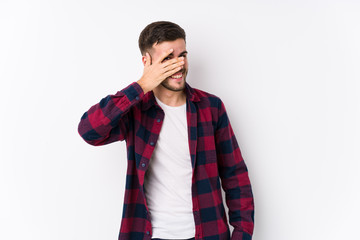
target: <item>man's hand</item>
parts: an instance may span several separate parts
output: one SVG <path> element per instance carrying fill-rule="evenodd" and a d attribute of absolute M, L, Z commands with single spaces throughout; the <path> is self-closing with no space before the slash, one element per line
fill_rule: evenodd
<path fill-rule="evenodd" d="M 146 62 L 144 68 L 143 76 L 137 82 L 142 88 L 145 95 L 149 91 L 153 90 L 156 87 L 163 81 L 170 76 L 171 76 L 182 69 L 184 64 L 184 58 L 182 57 L 178 58 L 174 58 L 170 60 L 163 62 L 163 61 L 174 49 L 169 49 L 168 51 L 164 52 L 156 62 L 151 63 L 151 58 L 149 53 L 146 53 Z"/>

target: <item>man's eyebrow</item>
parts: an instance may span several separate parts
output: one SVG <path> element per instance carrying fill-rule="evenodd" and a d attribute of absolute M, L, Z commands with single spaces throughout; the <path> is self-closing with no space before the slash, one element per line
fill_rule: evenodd
<path fill-rule="evenodd" d="M 182 55 L 189 53 L 187 51 L 183 51 L 182 54 L 181 52 L 179 56 Z"/>
<path fill-rule="evenodd" d="M 189 53 L 186 51 L 184 51 L 180 53 L 179 56 Z M 175 54 L 171 53 L 170 54 L 165 57 L 165 58 L 169 57 L 173 57 L 174 55 Z"/>

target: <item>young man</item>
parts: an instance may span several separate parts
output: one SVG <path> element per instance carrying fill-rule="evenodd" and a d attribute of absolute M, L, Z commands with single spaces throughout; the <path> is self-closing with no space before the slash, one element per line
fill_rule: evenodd
<path fill-rule="evenodd" d="M 141 78 L 113 95 L 109 95 L 93 106 L 82 116 L 78 130 L 82 138 L 90 144 L 97 146 L 125 140 L 127 145 L 128 166 L 122 219 L 119 236 L 119 240 L 164 239 L 229 240 L 248 240 L 252 238 L 254 223 L 254 201 L 247 170 L 223 103 L 217 96 L 191 87 L 186 81 L 188 68 L 185 31 L 175 23 L 162 21 L 149 24 L 140 34 L 139 41 L 144 70 Z M 221 185 L 226 194 L 226 202 L 229 209 L 229 222 L 234 228 L 231 237 L 222 199 Z"/>

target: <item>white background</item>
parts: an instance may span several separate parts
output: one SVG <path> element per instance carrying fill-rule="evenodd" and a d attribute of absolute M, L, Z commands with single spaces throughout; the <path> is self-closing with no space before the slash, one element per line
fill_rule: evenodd
<path fill-rule="evenodd" d="M 1 109 L 0 128 L 0 239 L 9 240 L 100 240 L 117 240 L 121 220 L 126 168 L 126 150 L 124 141 L 96 148 L 87 144 L 77 134 L 77 125 L 83 113 L 108 94 L 113 94 L 141 77 L 143 67 L 137 41 L 141 30 L 152 21 L 167 20 L 176 22 L 186 30 L 190 64 L 188 80 L 191 86 L 218 95 L 224 102 L 249 171 L 255 198 L 255 225 L 254 240 L 315 240 L 360 239 L 359 227 L 360 203 L 359 183 L 360 109 L 360 2 L 355 0 L 243 1 L 92 1 L 86 0 L 40 1 L 0 1 L 0 104 Z"/>

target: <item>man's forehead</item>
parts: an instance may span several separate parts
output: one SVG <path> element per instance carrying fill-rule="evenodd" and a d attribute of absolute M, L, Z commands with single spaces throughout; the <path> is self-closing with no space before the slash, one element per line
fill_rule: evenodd
<path fill-rule="evenodd" d="M 165 51 L 171 48 L 175 49 L 174 50 L 174 52 L 178 51 L 182 51 L 181 52 L 186 50 L 186 44 L 184 40 L 182 39 L 176 39 L 178 40 L 170 41 L 164 41 L 160 43 L 154 43 L 152 47 L 152 50 L 155 51 Z"/>

